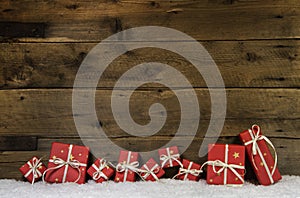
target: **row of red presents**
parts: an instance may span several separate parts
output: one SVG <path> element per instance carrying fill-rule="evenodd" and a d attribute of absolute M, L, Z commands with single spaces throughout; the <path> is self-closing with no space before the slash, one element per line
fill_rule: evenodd
<path fill-rule="evenodd" d="M 38 157 L 34 157 L 19 169 L 31 184 L 41 178 L 48 183 L 57 183 L 72 182 L 81 184 L 85 182 L 86 172 L 98 183 L 109 180 L 114 175 L 114 182 L 136 181 L 137 174 L 143 181 L 158 181 L 165 173 L 164 169 L 179 166 L 179 171 L 173 178 L 198 181 L 202 172 L 203 167 L 207 165 L 207 184 L 236 185 L 244 185 L 245 163 L 245 149 L 254 171 L 260 184 L 265 185 L 270 185 L 282 179 L 277 167 L 277 155 L 274 147 L 270 140 L 262 134 L 258 125 L 253 125 L 251 129 L 243 131 L 239 136 L 244 145 L 224 144 L 212 144 L 208 145 L 208 161 L 201 165 L 190 161 L 186 159 L 180 159 L 180 155 L 177 146 L 159 149 L 160 166 L 153 158 L 149 159 L 143 166 L 139 167 L 138 156 L 138 152 L 126 151 L 120 151 L 119 162 L 116 166 L 109 162 L 103 159 L 97 159 L 87 170 L 87 165 L 89 153 L 89 147 L 53 142 L 51 151 L 47 169 Z M 268 143 L 274 150 L 275 160 L 268 147 Z"/>

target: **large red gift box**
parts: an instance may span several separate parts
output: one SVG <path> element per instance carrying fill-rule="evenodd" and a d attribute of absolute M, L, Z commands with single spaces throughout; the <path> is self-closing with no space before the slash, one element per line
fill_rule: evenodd
<path fill-rule="evenodd" d="M 279 171 L 277 167 L 277 156 L 275 148 L 271 142 L 267 137 L 262 135 L 259 125 L 253 125 L 252 128 L 244 131 L 239 135 L 241 140 L 246 147 L 247 154 L 252 166 L 255 173 L 260 184 L 265 185 L 269 185 L 274 183 L 278 181 L 282 178 Z M 268 147 L 267 143 L 272 147 L 275 153 L 275 161 Z"/>
<path fill-rule="evenodd" d="M 81 184 L 85 183 L 86 172 L 86 168 L 89 154 L 89 148 L 84 146 L 80 146 L 76 145 L 53 142 L 52 145 L 48 165 L 48 169 L 46 170 L 45 181 L 52 183 L 57 183 L 72 182 L 76 183 Z"/>
<path fill-rule="evenodd" d="M 87 172 L 93 179 L 94 180 L 98 183 L 102 183 L 103 181 L 107 181 L 112 175 L 113 177 L 114 172 L 115 172 L 113 168 L 109 166 L 108 162 L 106 160 L 99 158 L 94 162 L 94 163 L 87 171 Z"/>
<path fill-rule="evenodd" d="M 201 169 L 201 165 L 198 164 L 190 161 L 186 159 L 183 159 L 182 162 L 183 167 L 180 167 L 179 171 L 177 175 L 177 178 L 181 180 L 188 180 L 197 181 L 199 180 L 200 174 L 203 171 L 199 170 Z"/>
<path fill-rule="evenodd" d="M 19 169 L 20 171 L 28 181 L 32 183 L 32 184 L 41 178 L 43 174 L 47 168 L 46 167 L 41 161 L 42 160 L 36 157 L 34 157 L 25 164 L 21 167 Z"/>
<path fill-rule="evenodd" d="M 244 168 L 245 158 L 245 148 L 244 146 L 229 144 L 208 144 L 208 161 L 202 165 L 208 164 L 207 171 L 207 183 L 210 184 L 233 185 L 231 186 L 243 185 L 244 181 L 245 167 Z"/>
<path fill-rule="evenodd" d="M 179 151 L 177 146 L 173 146 L 171 147 L 163 148 L 158 150 L 159 155 L 160 159 L 161 165 L 162 168 L 166 168 L 180 166 L 182 165 L 180 160 L 180 156 Z"/>
<path fill-rule="evenodd" d="M 150 158 L 140 169 L 140 174 L 142 178 L 146 181 L 158 181 L 165 173 L 165 172 L 157 163 L 153 158 Z"/>
<path fill-rule="evenodd" d="M 127 181 L 134 182 L 136 178 L 136 174 L 138 170 L 139 163 L 138 162 L 138 156 L 139 156 L 137 152 L 128 151 L 122 150 L 121 152 L 120 150 L 119 161 L 119 162 L 116 167 L 116 173 L 114 181 L 117 182 L 123 182 Z"/>

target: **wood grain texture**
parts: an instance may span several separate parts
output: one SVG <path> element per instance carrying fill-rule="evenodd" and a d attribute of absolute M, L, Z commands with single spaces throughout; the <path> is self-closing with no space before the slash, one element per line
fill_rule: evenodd
<path fill-rule="evenodd" d="M 18 40 L 25 41 L 69 41 L 73 42 L 84 41 L 99 41 L 119 31 L 134 27 L 143 26 L 161 26 L 173 28 L 186 33 L 198 40 L 235 40 L 260 39 L 299 38 L 300 32 L 298 27 L 300 11 L 300 2 L 295 0 L 289 1 L 229 1 L 225 0 L 211 1 L 143 1 L 102 1 L 98 3 L 91 1 L 78 1 L 74 2 L 66 0 L 62 1 L 44 1 L 40 2 L 31 0 L 22 2 L 14 1 L 13 0 L 0 2 L 0 17 L 1 21 L 10 22 L 37 22 L 46 24 L 45 33 L 46 39 L 35 39 L 27 38 Z M 3 42 L 12 38 L 2 38 Z"/>
<path fill-rule="evenodd" d="M 40 139 L 39 142 L 39 151 L 34 152 L 22 151 L 6 151 L 0 153 L 0 178 L 11 178 L 22 179 L 22 175 L 18 172 L 18 168 L 34 155 L 41 157 L 43 156 L 43 162 L 47 165 L 47 158 L 49 157 L 51 142 L 55 141 L 66 142 L 64 143 L 82 144 L 80 139 Z M 279 159 L 278 160 L 278 167 L 282 174 L 299 174 L 298 168 L 300 164 L 299 163 L 300 152 L 297 149 L 300 140 L 296 140 L 283 138 L 270 138 L 276 148 Z M 156 149 L 168 139 L 163 137 L 153 137 L 147 140 L 143 139 L 139 139 L 135 138 L 131 139 L 125 138 L 118 138 L 114 140 L 118 145 L 124 146 L 124 148 L 128 148 L 129 143 L 130 144 L 130 148 L 139 151 L 146 146 Z M 192 160 L 199 163 L 203 163 L 206 161 L 206 157 L 200 158 L 198 156 L 198 151 L 201 145 L 202 139 L 196 138 L 189 147 L 187 151 L 182 154 L 182 157 Z M 113 154 L 109 148 L 105 147 L 106 140 L 99 140 L 95 139 L 90 141 L 91 143 L 103 145 L 101 151 L 96 152 L 98 157 L 108 157 Z M 219 138 L 218 143 L 231 143 L 240 144 L 237 137 L 230 137 L 228 138 Z M 89 164 L 91 164 L 95 158 L 91 157 Z M 248 179 L 253 179 L 253 176 L 248 177 Z M 142 158 L 139 162 L 143 163 Z M 177 141 L 181 141 L 179 138 Z M 295 152 L 289 152 L 293 150 Z M 155 158 L 158 156 L 152 156 Z"/>
<path fill-rule="evenodd" d="M 296 40 L 275 40 L 273 41 L 219 41 L 201 42 L 217 64 L 224 81 L 226 87 L 300 87 L 300 63 L 299 59 L 300 45 L 300 41 Z M 37 88 L 42 87 L 46 88 L 69 87 L 73 87 L 76 74 L 83 60 L 89 52 L 96 44 L 91 43 L 3 43 L 0 46 L 0 62 L 3 64 L 0 68 L 0 88 L 4 89 L 17 88 Z M 183 57 L 175 53 L 160 49 L 150 48 L 143 48 L 131 51 L 115 59 L 107 68 L 102 76 L 98 87 L 105 88 L 112 88 L 121 76 L 132 67 L 145 62 L 158 62 L 170 65 L 182 73 L 190 82 L 193 87 L 205 87 L 207 86 L 201 75 L 194 66 Z M 113 43 L 123 48 L 123 43 Z M 147 86 L 159 86 L 157 84 Z"/>
<path fill-rule="evenodd" d="M 32 151 L 37 149 L 37 137 L 33 136 L 0 136 L 0 151 Z"/>
<path fill-rule="evenodd" d="M 1 120 L 0 134 L 7 135 L 15 135 L 54 136 L 77 136 L 72 114 L 72 89 L 36 89 L 34 90 L 4 90 L 0 91 L 0 100 Z M 280 136 L 299 137 L 298 129 L 299 129 L 300 89 L 226 89 L 227 95 L 227 111 L 226 120 L 223 136 L 235 134 L 240 130 L 247 128 L 253 123 L 263 124 L 266 128 L 268 135 L 275 136 Z M 155 90 L 139 90 L 134 92 L 131 98 L 130 107 L 132 117 L 138 124 L 146 124 L 149 120 L 148 110 L 151 104 L 158 102 L 165 106 L 167 113 L 166 127 L 162 129 L 161 133 L 167 135 L 176 133 L 180 118 L 180 106 L 177 98 L 172 91 L 159 89 Z M 113 137 L 128 136 L 117 125 L 114 120 L 110 106 L 111 96 L 111 90 L 96 90 L 96 109 L 98 116 L 98 120 L 109 132 L 109 136 Z M 210 103 L 209 94 L 207 89 L 195 89 L 199 101 L 201 117 L 199 137 L 203 137 L 210 118 Z M 161 116 L 161 112 L 155 112 L 153 116 Z M 194 118 L 188 118 L 187 119 L 194 120 Z M 186 92 L 183 88 L 182 93 Z"/>

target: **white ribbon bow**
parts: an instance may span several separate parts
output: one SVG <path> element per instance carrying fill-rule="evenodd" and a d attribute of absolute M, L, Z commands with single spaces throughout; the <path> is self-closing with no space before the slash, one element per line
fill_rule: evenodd
<path fill-rule="evenodd" d="M 106 180 L 108 180 L 107 174 L 106 176 L 102 171 L 104 168 L 108 167 L 107 161 L 103 159 L 101 159 L 99 163 L 99 164 L 98 168 L 94 163 L 92 166 L 96 171 L 94 172 L 92 178 L 94 178 L 92 179 L 96 181 L 98 180 L 102 177 Z"/>
<path fill-rule="evenodd" d="M 254 125 L 250 128 L 252 129 L 248 129 L 250 135 L 252 139 L 252 140 L 249 141 L 244 143 L 245 146 L 252 144 L 252 161 L 255 168 L 257 169 L 257 167 L 254 161 L 253 156 L 259 154 L 260 157 L 268 175 L 271 182 L 272 183 L 274 183 L 274 181 L 272 177 L 276 169 L 277 163 L 277 154 L 274 146 L 270 140 L 265 136 L 260 134 L 261 131 L 259 126 L 258 125 Z M 260 149 L 257 142 L 261 140 L 265 140 L 271 147 L 274 151 L 275 158 L 274 161 L 274 165 L 271 173 L 268 167 Z M 255 135 L 254 132 L 254 131 L 257 131 Z"/>
<path fill-rule="evenodd" d="M 33 178 L 31 183 L 33 184 L 36 181 L 34 180 L 42 176 L 42 174 L 38 169 L 42 164 L 41 159 L 38 159 L 34 157 L 32 160 L 32 164 L 29 160 L 27 163 L 30 169 L 29 170 L 24 176 L 24 177 L 28 177 L 32 172 Z"/>
<path fill-rule="evenodd" d="M 159 181 L 159 179 L 156 174 L 159 172 L 159 168 L 158 164 L 155 164 L 150 170 L 149 167 L 145 164 L 142 166 L 147 170 L 141 170 L 140 168 L 139 172 L 144 173 L 146 173 L 142 176 L 141 176 L 144 181 L 148 176 L 152 175 L 155 180 L 158 181 Z"/>
<path fill-rule="evenodd" d="M 163 154 L 160 156 L 160 160 L 163 161 L 161 162 L 163 168 L 168 161 L 171 167 L 173 166 L 172 160 L 173 161 L 174 161 L 178 162 L 181 167 L 183 166 L 181 162 L 177 159 L 180 157 L 180 154 L 176 153 L 178 154 L 170 154 L 170 153 L 169 146 L 167 149 L 166 147 L 167 155 Z"/>
<path fill-rule="evenodd" d="M 186 174 L 190 174 L 197 177 L 198 176 L 204 171 L 200 170 L 194 169 L 189 169 L 181 168 L 179 170 L 179 174 L 178 175 Z"/>

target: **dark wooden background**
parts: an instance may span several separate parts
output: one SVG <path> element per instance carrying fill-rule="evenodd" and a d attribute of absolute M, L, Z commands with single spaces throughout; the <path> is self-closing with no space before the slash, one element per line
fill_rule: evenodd
<path fill-rule="evenodd" d="M 261 125 L 264 134 L 270 138 L 276 147 L 279 157 L 279 167 L 282 174 L 293 174 L 300 175 L 300 138 L 300 40 L 300 0 L 174 0 L 170 1 L 156 0 L 151 1 L 133 0 L 80 0 L 76 1 L 64 0 L 0 0 L 0 162 L 0 178 L 23 178 L 17 169 L 34 155 L 43 156 L 48 155 L 51 142 L 56 141 L 81 144 L 72 116 L 72 88 L 76 73 L 86 54 L 100 41 L 115 33 L 132 27 L 155 25 L 173 28 L 188 34 L 200 42 L 209 52 L 217 64 L 225 82 L 228 102 L 226 122 L 218 142 L 238 143 L 237 134 L 255 123 Z M 202 78 L 190 64 L 181 57 L 168 51 L 150 48 L 145 48 L 132 51 L 121 56 L 112 63 L 102 77 L 97 89 L 96 98 L 97 113 L 102 116 L 100 121 L 109 136 L 116 144 L 139 151 L 145 148 L 156 148 L 172 138 L 178 126 L 180 118 L 178 102 L 173 92 L 162 86 L 155 84 L 148 84 L 135 92 L 132 97 L 131 109 L 133 118 L 140 124 L 146 124 L 149 120 L 147 113 L 150 105 L 156 101 L 165 105 L 169 116 L 165 125 L 159 133 L 149 138 L 138 138 L 129 136 L 116 125 L 110 110 L 110 95 L 114 84 L 125 71 L 139 63 L 150 61 L 156 61 L 168 64 L 181 71 L 190 81 L 195 89 L 200 102 L 201 118 L 199 130 L 193 142 L 183 156 L 201 163 L 206 159 L 197 157 L 198 151 L 207 128 L 210 116 L 210 103 L 208 91 Z M 103 150 L 103 156 L 109 155 L 109 150 Z M 97 140 L 97 143 L 105 144 L 105 140 Z"/>

